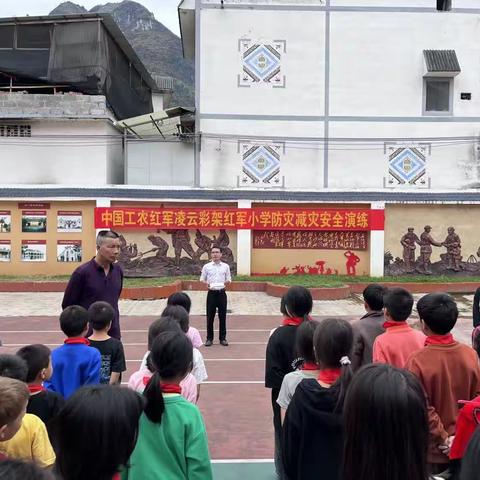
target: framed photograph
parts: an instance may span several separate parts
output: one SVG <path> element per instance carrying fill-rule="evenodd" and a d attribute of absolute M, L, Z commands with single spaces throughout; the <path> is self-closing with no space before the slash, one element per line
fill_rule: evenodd
<path fill-rule="evenodd" d="M 0 240 L 0 262 L 10 262 L 11 260 L 11 244 L 10 240 Z"/>
<path fill-rule="evenodd" d="M 64 232 L 82 232 L 82 211 L 57 211 L 57 232 L 61 233 Z"/>
<path fill-rule="evenodd" d="M 11 231 L 11 211 L 9 211 L 3 210 L 5 211 L 0 211 L 0 233 L 10 233 Z"/>
<path fill-rule="evenodd" d="M 22 232 L 27 233 L 45 233 L 47 230 L 47 214 L 46 210 L 22 210 Z"/>
<path fill-rule="evenodd" d="M 57 262 L 82 262 L 82 245 L 80 240 L 57 240 Z"/>
<path fill-rule="evenodd" d="M 27 262 L 46 262 L 46 240 L 22 240 L 21 251 L 21 260 Z"/>

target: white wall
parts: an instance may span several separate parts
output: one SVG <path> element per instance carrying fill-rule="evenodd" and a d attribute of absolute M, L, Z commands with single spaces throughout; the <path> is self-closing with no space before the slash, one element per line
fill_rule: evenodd
<path fill-rule="evenodd" d="M 76 120 L 26 120 L 19 123 L 32 125 L 32 138 L 8 138 L 0 137 L 0 169 L 2 173 L 2 184 L 53 184 L 102 185 L 119 178 L 120 172 L 118 165 L 118 152 L 115 148 L 110 150 L 110 161 L 118 166 L 112 166 L 109 179 L 107 172 L 107 141 L 104 135 L 112 133 L 112 129 L 108 126 L 109 120 L 88 121 Z M 11 123 L 7 120 L 3 120 L 2 124 Z"/>
<path fill-rule="evenodd" d="M 324 12 L 302 12 L 249 10 L 217 9 L 207 9 L 201 11 L 201 36 L 202 54 L 200 60 L 200 79 L 201 113 L 292 115 L 324 115 Z M 237 83 L 237 76 L 242 73 L 238 40 L 246 38 L 256 41 L 286 40 L 286 51 L 282 65 L 282 72 L 286 77 L 286 88 L 274 88 L 265 85 L 238 88 Z"/>
<path fill-rule="evenodd" d="M 388 156 L 384 151 L 384 138 L 404 139 L 433 137 L 476 136 L 480 135 L 480 44 L 471 39 L 480 38 L 480 3 L 476 0 L 453 0 L 453 8 L 479 8 L 479 13 L 436 12 L 436 0 L 331 0 L 328 73 L 326 72 L 325 39 L 326 14 L 319 1 L 225 1 L 225 8 L 203 8 L 200 12 L 200 121 L 198 128 L 202 135 L 200 154 L 200 186 L 236 188 L 242 160 L 237 150 L 237 141 L 245 136 L 262 143 L 272 138 L 285 142 L 286 150 L 281 162 L 281 175 L 285 176 L 285 188 L 321 189 L 325 187 L 345 189 L 381 188 L 388 171 Z M 441 119 L 422 116 L 424 49 L 455 49 L 462 71 L 454 80 L 453 117 Z M 282 61 L 282 71 L 286 77 L 286 88 L 276 88 L 265 85 L 238 87 L 237 78 L 242 66 L 237 42 L 241 37 L 262 40 L 287 40 L 287 49 Z M 432 150 L 427 159 L 427 174 L 432 189 L 463 189 L 478 181 L 478 164 L 472 143 L 438 146 L 431 139 Z M 324 163 L 325 104 L 326 100 L 328 105 L 328 138 L 376 138 L 375 144 L 355 146 L 345 141 L 342 146 L 332 140 L 328 150 L 328 164 Z M 247 4 L 252 8 L 229 8 L 227 3 Z M 471 101 L 460 100 L 460 92 L 472 93 Z M 329 96 L 325 98 L 325 74 L 329 76 Z M 304 5 L 315 5 L 311 10 L 301 10 Z"/>
<path fill-rule="evenodd" d="M 169 186 L 174 185 L 193 186 L 194 180 L 194 161 L 193 144 L 184 142 L 177 142 L 175 141 L 167 142 L 129 141 L 127 145 L 127 184 L 138 185 L 158 185 Z"/>

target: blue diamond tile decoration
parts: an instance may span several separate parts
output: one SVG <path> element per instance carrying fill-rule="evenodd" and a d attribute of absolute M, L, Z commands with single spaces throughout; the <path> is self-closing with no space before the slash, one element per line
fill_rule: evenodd
<path fill-rule="evenodd" d="M 285 75 L 282 74 L 282 57 L 286 51 L 286 40 L 277 40 L 269 43 L 257 42 L 247 39 L 239 39 L 239 50 L 241 53 L 241 63 L 242 73 L 238 75 L 238 87 L 248 87 L 263 84 L 270 85 L 275 88 L 285 88 Z"/>
<path fill-rule="evenodd" d="M 280 154 L 282 150 L 282 146 L 277 144 L 265 145 L 257 145 L 249 143 L 242 143 L 238 147 L 242 149 L 242 173 L 243 171 L 242 183 L 247 184 L 260 184 L 267 186 L 279 183 L 280 169 Z"/>
<path fill-rule="evenodd" d="M 252 50 L 248 55 L 244 56 L 244 67 L 246 67 L 257 77 L 262 81 L 270 77 L 273 72 L 280 69 L 280 58 L 274 50 L 273 52 L 264 45 L 260 45 Z"/>
<path fill-rule="evenodd" d="M 389 174 L 400 184 L 409 184 L 413 185 L 426 174 L 426 158 L 417 148 L 398 148 L 389 156 Z"/>

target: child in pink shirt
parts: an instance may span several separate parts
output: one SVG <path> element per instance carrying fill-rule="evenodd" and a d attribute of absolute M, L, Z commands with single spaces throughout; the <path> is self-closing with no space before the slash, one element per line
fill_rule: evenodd
<path fill-rule="evenodd" d="M 407 320 L 412 311 L 414 300 L 410 292 L 402 288 L 394 288 L 389 290 L 384 299 L 384 310 L 385 322 L 383 326 L 386 330 L 386 332 L 378 336 L 375 340 L 373 348 L 373 362 L 383 363 L 387 363 L 403 369 L 411 353 L 424 347 L 426 337 L 423 333 L 412 328 L 407 322 Z"/>
<path fill-rule="evenodd" d="M 155 321 L 150 325 L 148 333 L 148 345 L 149 351 L 155 339 L 161 332 L 172 331 L 183 333 L 177 321 L 171 318 L 162 318 Z M 128 383 L 128 387 L 138 392 L 143 393 L 146 385 L 153 374 L 153 368 L 147 356 L 146 366 L 142 364 L 139 370 L 131 375 Z M 190 402 L 196 404 L 198 395 L 197 392 L 197 383 L 195 377 L 189 372 L 187 375 L 180 383 L 182 390 L 181 395 Z"/>
<path fill-rule="evenodd" d="M 189 315 L 191 306 L 191 300 L 189 296 L 184 292 L 176 292 L 168 297 L 167 302 L 167 306 L 182 306 L 186 310 Z M 192 342 L 194 348 L 200 348 L 203 344 L 199 331 L 195 327 L 189 326 L 187 336 Z"/>

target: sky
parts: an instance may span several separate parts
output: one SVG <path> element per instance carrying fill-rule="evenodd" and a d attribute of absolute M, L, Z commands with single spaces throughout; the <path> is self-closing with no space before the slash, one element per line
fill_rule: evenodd
<path fill-rule="evenodd" d="M 61 0 L 18 0 L 14 1 L 0 0 L 0 17 L 9 17 L 31 15 L 29 16 L 46 15 L 63 1 Z M 180 0 L 135 0 L 154 14 L 155 18 L 177 35 L 179 35 L 179 29 L 177 9 Z M 88 10 L 96 5 L 108 3 L 108 0 L 72 0 L 73 2 L 84 7 Z"/>

